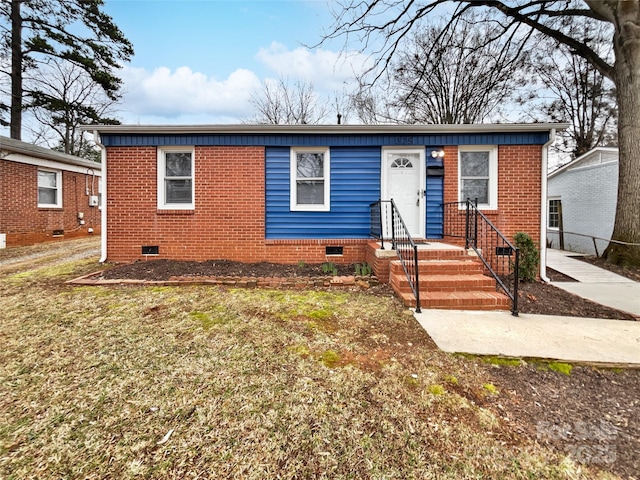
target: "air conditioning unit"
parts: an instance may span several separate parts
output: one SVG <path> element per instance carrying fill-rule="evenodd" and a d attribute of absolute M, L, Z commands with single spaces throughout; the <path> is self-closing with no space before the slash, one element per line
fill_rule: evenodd
<path fill-rule="evenodd" d="M 89 206 L 96 207 L 94 206 L 99 206 L 99 197 L 97 196 L 91 195 L 93 196 L 89 196 Z"/>

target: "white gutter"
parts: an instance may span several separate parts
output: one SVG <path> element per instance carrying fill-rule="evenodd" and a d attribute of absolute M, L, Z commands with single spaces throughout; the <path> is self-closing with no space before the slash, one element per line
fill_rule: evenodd
<path fill-rule="evenodd" d="M 527 124 L 395 124 L 361 125 L 356 124 L 326 125 L 307 124 L 301 125 L 224 124 L 210 125 L 95 125 L 80 126 L 84 130 L 98 131 L 103 134 L 202 134 L 307 134 L 388 134 L 392 135 L 449 134 L 528 132 L 538 132 L 568 128 L 569 124 L 557 123 L 531 123 Z"/>
<path fill-rule="evenodd" d="M 107 258 L 107 181 L 107 160 L 106 147 L 101 142 L 99 131 L 94 130 L 94 141 L 101 151 L 102 181 L 102 205 L 100 206 L 101 210 L 101 257 L 99 261 L 100 263 L 104 263 Z"/>
<path fill-rule="evenodd" d="M 542 152 L 541 191 L 541 222 L 540 245 L 540 276 L 541 280 L 549 284 L 551 280 L 547 277 L 546 270 L 547 248 L 547 238 L 546 234 L 547 230 L 547 212 L 548 204 L 547 200 L 548 188 L 548 184 L 547 179 L 548 175 L 547 171 L 548 167 L 548 147 L 555 142 L 556 136 L 556 128 L 551 128 L 549 139 L 543 146 Z"/>

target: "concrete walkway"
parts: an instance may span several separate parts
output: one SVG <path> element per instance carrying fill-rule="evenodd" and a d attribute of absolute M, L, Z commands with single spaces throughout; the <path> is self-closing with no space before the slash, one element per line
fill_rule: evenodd
<path fill-rule="evenodd" d="M 579 296 L 616 309 L 630 313 L 640 319 L 640 283 L 634 281 L 574 258 L 580 254 L 551 249 L 547 252 L 547 266 L 578 281 L 575 282 L 552 282 L 553 285 L 566 291 Z"/>
<path fill-rule="evenodd" d="M 499 355 L 513 357 L 554 359 L 562 361 L 622 365 L 640 365 L 640 322 L 524 314 L 516 318 L 506 311 L 474 311 L 424 310 L 419 314 L 413 314 L 441 350 L 448 352 L 455 352 L 485 355 Z"/>
<path fill-rule="evenodd" d="M 413 314 L 442 351 L 489 355 L 550 359 L 571 362 L 582 362 L 599 364 L 640 366 L 640 322 L 616 320 L 524 314 L 516 318 L 506 311 L 476 311 L 424 310 L 419 314 Z M 579 281 L 576 282 L 553 282 L 554 286 L 587 299 L 630 313 L 640 318 L 640 283 L 625 278 L 571 257 L 577 254 L 555 250 L 547 250 L 547 266 Z"/>

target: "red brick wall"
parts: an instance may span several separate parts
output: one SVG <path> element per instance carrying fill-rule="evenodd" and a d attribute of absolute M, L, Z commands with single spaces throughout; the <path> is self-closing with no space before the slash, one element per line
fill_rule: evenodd
<path fill-rule="evenodd" d="M 225 259 L 256 261 L 264 260 L 264 149 L 260 147 L 196 147 L 194 159 L 195 193 L 195 210 L 157 210 L 157 155 L 155 147 L 109 147 L 107 170 L 107 256 L 110 261 L 129 261 L 142 258 L 141 247 L 147 245 L 159 247 L 160 257 L 188 260 Z"/>
<path fill-rule="evenodd" d="M 37 166 L 11 161 L 5 159 L 0 161 L 0 233 L 7 234 L 7 247 L 29 245 L 45 241 L 73 238 L 88 235 L 88 228 L 93 228 L 95 236 L 100 233 L 100 210 L 96 207 L 89 207 L 86 192 L 85 174 L 66 171 L 62 170 L 62 185 L 63 197 L 62 208 L 38 208 Z M 78 220 L 78 212 L 84 212 L 85 225 L 80 225 Z M 53 230 L 64 230 L 64 237 L 53 237 Z M 94 186 L 95 192 L 97 196 L 98 181 L 96 176 Z"/>
<path fill-rule="evenodd" d="M 265 171 L 263 147 L 239 147 L 213 146 L 195 148 L 195 211 L 157 210 L 157 155 L 155 147 L 108 147 L 107 184 L 107 257 L 109 261 L 122 262 L 144 259 L 141 246 L 159 246 L 159 258 L 190 260 L 225 259 L 248 262 L 266 261 L 288 263 L 321 263 L 326 261 L 349 263 L 365 261 L 367 239 L 299 240 L 265 240 Z M 525 231 L 539 242 L 541 146 L 500 146 L 498 150 L 499 194 L 499 211 L 487 213 L 492 222 L 511 236 L 518 231 Z M 445 147 L 445 202 L 458 201 L 457 167 L 457 147 Z M 343 256 L 325 256 L 325 246 L 343 246 Z"/>
<path fill-rule="evenodd" d="M 514 233 L 525 232 L 539 245 L 540 237 L 541 177 L 541 163 L 542 147 L 538 145 L 500 145 L 498 149 L 498 210 L 488 210 L 483 212 L 492 223 L 512 242 Z M 445 147 L 444 163 L 445 167 L 444 194 L 444 202 L 458 202 L 458 146 Z M 465 215 L 462 211 L 458 215 Z"/>

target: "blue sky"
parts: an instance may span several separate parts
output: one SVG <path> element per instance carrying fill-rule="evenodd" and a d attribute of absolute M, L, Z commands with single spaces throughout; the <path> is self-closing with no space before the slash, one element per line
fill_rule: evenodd
<path fill-rule="evenodd" d="M 282 78 L 312 82 L 318 94 L 330 96 L 344 89 L 345 84 L 366 61 L 362 54 L 341 56 L 343 44 L 339 42 L 329 43 L 313 50 L 305 46 L 317 44 L 332 24 L 330 0 L 257 0 L 251 1 L 217 0 L 105 0 L 105 10 L 134 45 L 135 57 L 119 72 L 124 81 L 124 98 L 118 114 L 124 123 L 158 124 L 177 123 L 235 123 L 250 118 L 254 112 L 249 102 L 251 93 L 259 91 L 264 80 Z"/>

